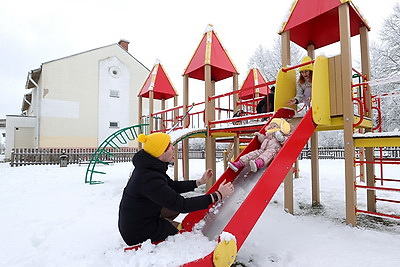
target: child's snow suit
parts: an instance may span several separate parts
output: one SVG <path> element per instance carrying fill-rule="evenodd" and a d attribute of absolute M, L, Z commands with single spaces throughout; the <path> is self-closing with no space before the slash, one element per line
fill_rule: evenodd
<path fill-rule="evenodd" d="M 248 165 L 250 160 L 255 160 L 259 158 L 264 160 L 264 167 L 269 165 L 272 160 L 277 154 L 290 135 L 290 132 L 287 136 L 279 130 L 274 132 L 270 132 L 265 134 L 257 134 L 258 139 L 261 144 L 260 148 L 256 150 L 250 152 L 240 157 L 239 159 L 243 164 Z M 282 141 L 279 141 L 275 135 L 278 131 L 283 137 Z"/>

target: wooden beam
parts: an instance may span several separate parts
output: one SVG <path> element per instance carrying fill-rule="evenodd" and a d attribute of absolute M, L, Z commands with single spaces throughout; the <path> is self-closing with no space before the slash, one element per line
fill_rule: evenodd
<path fill-rule="evenodd" d="M 356 216 L 355 211 L 356 207 L 355 180 L 354 153 L 353 131 L 354 117 L 354 111 L 352 99 L 352 65 L 350 31 L 350 17 L 349 4 L 345 3 L 339 6 L 339 24 L 340 32 L 341 62 L 342 77 L 343 99 L 344 121 L 344 146 L 345 160 L 345 166 L 346 214 L 346 223 L 356 226 Z"/>

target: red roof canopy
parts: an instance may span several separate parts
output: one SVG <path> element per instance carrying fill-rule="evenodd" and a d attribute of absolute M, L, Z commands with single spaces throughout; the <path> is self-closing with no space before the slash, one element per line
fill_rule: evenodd
<path fill-rule="evenodd" d="M 271 92 L 268 86 L 258 87 L 260 88 L 254 88 L 254 86 L 258 86 L 257 85 L 266 83 L 266 81 L 259 70 L 255 68 L 249 70 L 248 74 L 242 85 L 240 89 L 239 96 L 240 99 L 250 99 L 255 97 L 255 93 L 258 92 L 260 96 L 264 96 Z M 248 88 L 250 89 L 245 89 Z"/>
<path fill-rule="evenodd" d="M 340 40 L 339 29 L 339 13 L 338 7 L 343 4 L 349 4 L 350 8 L 350 32 L 351 36 L 359 35 L 359 28 L 365 26 L 370 29 L 365 20 L 354 5 L 350 0 L 297 0 L 294 4 L 288 19 L 284 24 L 280 33 L 290 30 L 290 38 L 293 42 L 306 49 L 308 45 L 313 44 L 315 49 L 323 47 L 327 45 L 332 44 Z"/>
<path fill-rule="evenodd" d="M 226 51 L 223 47 L 216 34 L 211 27 L 204 35 L 194 54 L 185 70 L 183 75 L 187 75 L 191 78 L 202 80 L 205 81 L 205 74 L 204 65 L 211 65 L 211 80 L 218 81 L 231 77 L 234 73 L 238 73 L 233 63 L 229 57 Z"/>
<path fill-rule="evenodd" d="M 165 71 L 163 67 L 160 63 L 154 64 L 154 66 L 141 89 L 138 95 L 149 99 L 149 92 L 153 90 L 154 99 L 162 100 L 163 99 L 165 100 L 173 97 L 177 95 L 177 94 Z"/>

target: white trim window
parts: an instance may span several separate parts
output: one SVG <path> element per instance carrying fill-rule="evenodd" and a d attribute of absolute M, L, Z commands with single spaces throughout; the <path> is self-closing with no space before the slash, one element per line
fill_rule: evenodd
<path fill-rule="evenodd" d="M 109 128 L 121 128 L 119 126 L 119 122 L 111 121 L 109 123 Z"/>
<path fill-rule="evenodd" d="M 109 96 L 113 98 L 119 98 L 120 97 L 119 90 L 116 90 L 110 89 L 110 93 Z"/>

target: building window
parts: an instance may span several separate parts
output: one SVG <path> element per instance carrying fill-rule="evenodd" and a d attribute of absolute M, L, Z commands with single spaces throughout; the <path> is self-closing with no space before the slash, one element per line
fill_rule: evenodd
<path fill-rule="evenodd" d="M 109 128 L 119 128 L 119 122 L 109 122 Z"/>
<path fill-rule="evenodd" d="M 119 90 L 114 90 L 110 89 L 110 95 L 108 96 L 115 98 L 119 98 Z"/>
<path fill-rule="evenodd" d="M 113 78 L 117 78 L 119 77 L 121 72 L 119 68 L 115 66 L 113 66 L 109 68 L 109 73 Z"/>

